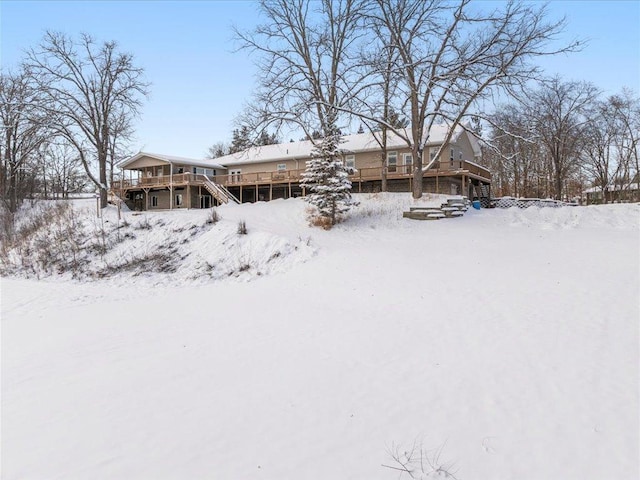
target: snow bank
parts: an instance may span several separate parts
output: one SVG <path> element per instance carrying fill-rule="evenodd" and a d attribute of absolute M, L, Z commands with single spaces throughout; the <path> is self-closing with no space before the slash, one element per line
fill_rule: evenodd
<path fill-rule="evenodd" d="M 406 195 L 358 195 L 361 204 L 345 222 L 328 232 L 306 226 L 303 201 L 293 200 L 221 207 L 221 223 L 206 227 L 206 211 L 146 214 L 153 230 L 131 230 L 153 250 L 174 229 L 196 226 L 175 233 L 188 253 L 173 273 L 156 272 L 140 283 L 139 276 L 91 282 L 2 279 L 2 478 L 129 479 L 239 478 L 246 479 L 394 479 L 399 473 L 380 465 L 394 465 L 389 452 L 409 452 L 416 443 L 459 479 L 634 479 L 639 477 L 639 248 L 638 205 L 515 210 L 469 210 L 462 218 L 429 222 L 401 219 L 401 210 L 415 203 Z M 228 247 L 243 252 L 256 266 L 236 277 L 181 284 L 197 269 L 222 260 Z M 250 234 L 237 237 L 233 227 L 245 219 Z M 434 196 L 421 203 L 442 201 Z"/>

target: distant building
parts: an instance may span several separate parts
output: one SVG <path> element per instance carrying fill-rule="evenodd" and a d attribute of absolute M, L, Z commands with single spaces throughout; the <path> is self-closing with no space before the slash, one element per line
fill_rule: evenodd
<path fill-rule="evenodd" d="M 606 191 L 606 203 L 604 200 L 604 196 L 601 187 L 593 187 L 583 191 L 583 196 L 586 200 L 586 204 L 618 203 L 623 202 L 636 202 L 640 201 L 640 183 L 629 183 L 622 185 L 616 185 L 609 187 Z"/>

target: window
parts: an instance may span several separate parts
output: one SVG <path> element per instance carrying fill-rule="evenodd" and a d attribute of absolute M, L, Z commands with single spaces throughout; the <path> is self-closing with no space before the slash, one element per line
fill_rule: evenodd
<path fill-rule="evenodd" d="M 454 150 L 452 147 L 450 150 L 450 161 L 453 161 L 454 159 Z"/>
<path fill-rule="evenodd" d="M 157 170 L 157 176 L 163 176 L 163 167 L 158 167 Z"/>
<path fill-rule="evenodd" d="M 175 197 L 175 206 L 182 206 L 183 204 L 183 195 L 181 194 L 176 194 Z"/>
<path fill-rule="evenodd" d="M 241 169 L 232 169 L 229 171 L 230 181 L 232 183 L 236 183 L 241 181 Z"/>
<path fill-rule="evenodd" d="M 215 170 L 209 169 L 210 168 L 193 167 L 193 173 L 210 177 L 215 175 Z"/>
<path fill-rule="evenodd" d="M 403 163 L 405 166 L 404 173 L 406 174 L 411 173 L 411 167 L 413 163 L 412 153 L 404 153 L 403 156 Z"/>
<path fill-rule="evenodd" d="M 283 164 L 277 164 L 277 171 L 280 172 L 286 171 L 286 164 L 282 163 Z"/>
<path fill-rule="evenodd" d="M 151 206 L 154 207 L 158 207 L 158 196 L 155 196 L 155 195 L 151 197 Z"/>
<path fill-rule="evenodd" d="M 438 158 L 437 160 L 436 157 L 437 149 L 432 149 L 430 152 L 430 161 L 432 161 L 435 159 L 436 159 L 434 162 L 432 168 L 437 169 L 441 168 L 440 167 L 440 162 Z"/>
<path fill-rule="evenodd" d="M 345 158 L 345 167 L 348 168 L 354 169 L 355 167 L 355 155 L 346 155 Z"/>
<path fill-rule="evenodd" d="M 392 173 L 396 172 L 397 168 L 397 152 L 389 152 L 387 155 L 387 159 L 388 173 Z"/>

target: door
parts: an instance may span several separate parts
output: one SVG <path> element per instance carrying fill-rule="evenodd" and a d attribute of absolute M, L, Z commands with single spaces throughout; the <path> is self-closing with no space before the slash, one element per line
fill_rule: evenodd
<path fill-rule="evenodd" d="M 200 199 L 200 208 L 204 209 L 211 208 L 212 204 L 212 197 L 209 195 L 202 195 Z"/>
<path fill-rule="evenodd" d="M 230 178 L 230 183 L 239 183 L 241 180 L 241 169 L 237 169 L 233 170 L 230 170 L 229 174 Z"/>

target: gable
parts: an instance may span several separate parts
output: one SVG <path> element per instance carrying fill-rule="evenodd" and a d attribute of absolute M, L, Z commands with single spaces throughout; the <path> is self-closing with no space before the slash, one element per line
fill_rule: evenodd
<path fill-rule="evenodd" d="M 133 170 L 148 167 L 168 165 L 169 162 L 147 155 L 143 155 L 138 158 L 133 158 L 125 164 L 123 163 L 120 168 L 124 168 Z"/>

